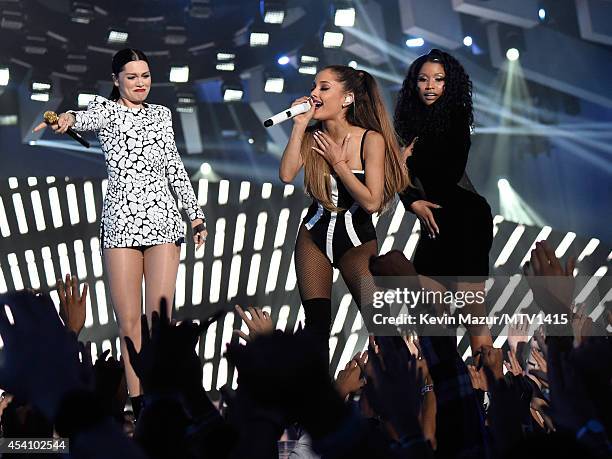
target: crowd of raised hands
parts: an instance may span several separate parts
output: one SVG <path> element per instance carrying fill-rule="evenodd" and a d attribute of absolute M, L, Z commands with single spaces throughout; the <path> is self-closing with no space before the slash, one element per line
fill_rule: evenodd
<path fill-rule="evenodd" d="M 547 243 L 537 243 L 525 271 L 538 307 L 546 313 L 571 313 L 570 324 L 545 326 L 530 334 L 529 328 L 520 324 L 510 329 L 507 350 L 484 346 L 465 362 L 457 350 L 457 339 L 452 336 L 424 336 L 417 329 L 410 336 L 371 336 L 366 351 L 357 353 L 332 380 L 327 362 L 321 359 L 307 326 L 292 334 L 276 330 L 270 314 L 256 307 L 234 307 L 249 332 L 237 330 L 224 355 L 238 371 L 238 387 L 222 386 L 220 399 L 213 402 L 202 386 L 202 363 L 195 350 L 199 339 L 225 312 L 219 312 L 202 321 L 172 321 L 165 301 L 151 318 L 141 317 L 142 342 L 139 349 L 126 337 L 127 350 L 144 392 L 144 404 L 137 420 L 125 408 L 128 397 L 122 363 L 105 352 L 93 363 L 90 346 L 77 340 L 85 321 L 86 285 L 81 290 L 74 276 L 58 281 L 59 315 L 50 296 L 24 290 L 0 296 L 0 387 L 6 391 L 0 401 L 2 435 L 7 438 L 47 438 L 57 436 L 70 439 L 70 457 L 82 458 L 279 458 L 279 439 L 295 439 L 290 458 L 326 458 L 535 457 L 612 457 L 608 434 L 612 425 L 612 350 L 607 332 L 593 334 L 594 325 L 582 306 L 573 307 L 573 262 L 563 267 Z M 371 271 L 378 276 L 414 276 L 414 268 L 401 252 L 394 251 L 372 260 Z"/>

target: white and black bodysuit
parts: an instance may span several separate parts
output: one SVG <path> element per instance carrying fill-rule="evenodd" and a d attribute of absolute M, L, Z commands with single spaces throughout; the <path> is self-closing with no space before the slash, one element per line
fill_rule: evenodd
<path fill-rule="evenodd" d="M 181 243 L 184 239 L 184 231 L 181 217 L 175 200 L 170 191 L 171 186 L 179 198 L 191 221 L 204 217 L 175 144 L 171 113 L 168 108 L 160 105 L 148 104 L 138 109 L 133 109 L 98 96 L 88 104 L 87 111 L 75 111 L 76 124 L 72 127 L 76 131 L 96 131 L 104 154 L 108 175 L 108 183 L 101 218 L 101 247 L 106 248 L 151 246 L 167 243 Z"/>

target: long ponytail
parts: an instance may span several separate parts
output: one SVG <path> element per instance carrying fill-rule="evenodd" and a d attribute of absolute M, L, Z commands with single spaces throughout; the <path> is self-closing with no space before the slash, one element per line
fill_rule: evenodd
<path fill-rule="evenodd" d="M 325 68 L 334 72 L 346 91 L 354 93 L 353 103 L 347 108 L 346 119 L 352 125 L 377 132 L 383 136 L 385 144 L 384 173 L 384 186 L 382 203 L 379 212 L 387 210 L 394 199 L 397 192 L 402 191 L 409 186 L 410 181 L 405 165 L 401 160 L 400 148 L 391 122 L 379 90 L 376 80 L 368 72 L 345 66 L 333 65 Z M 322 127 L 318 122 L 313 128 L 307 129 L 301 148 L 301 153 L 304 163 L 305 187 L 307 192 L 327 209 L 333 211 L 342 210 L 334 207 L 331 197 L 328 177 L 332 170 L 325 160 L 311 148 L 314 144 L 313 131 Z"/>

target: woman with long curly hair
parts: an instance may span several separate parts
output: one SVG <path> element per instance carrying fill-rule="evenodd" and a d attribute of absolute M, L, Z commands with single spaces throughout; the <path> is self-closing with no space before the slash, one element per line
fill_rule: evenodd
<path fill-rule="evenodd" d="M 299 290 L 305 313 L 306 328 L 327 340 L 331 327 L 331 295 L 333 266 L 339 269 L 353 297 L 367 320 L 371 309 L 361 307 L 370 304 L 374 286 L 368 265 L 370 257 L 377 255 L 377 240 L 371 214 L 382 211 L 391 204 L 397 192 L 406 188 L 409 182 L 391 122 L 387 114 L 375 80 L 368 72 L 337 65 L 324 68 L 317 74 L 310 96 L 295 100 L 294 105 L 310 100 L 311 106 L 309 111 L 293 118 L 294 127 L 281 161 L 279 174 L 282 182 L 291 183 L 303 166 L 305 187 L 313 201 L 300 227 L 295 246 L 295 265 Z M 308 126 L 311 120 L 317 121 L 313 126 Z"/>
<path fill-rule="evenodd" d="M 402 142 L 407 147 L 404 151 L 411 178 L 418 188 L 409 188 L 399 195 L 405 208 L 416 214 L 421 223 L 421 235 L 414 254 L 414 267 L 420 275 L 439 280 L 447 289 L 467 291 L 482 291 L 489 272 L 488 254 L 492 244 L 492 219 L 490 207 L 485 199 L 477 193 L 465 175 L 465 171 L 471 144 L 470 135 L 473 124 L 472 82 L 460 63 L 447 53 L 434 49 L 427 54 L 419 57 L 411 65 L 399 94 L 394 117 L 396 131 Z M 471 340 L 474 351 L 483 344 L 490 344 L 490 331 L 485 328 L 470 330 L 472 336 L 485 335 Z M 484 315 L 484 304 L 475 309 Z"/>

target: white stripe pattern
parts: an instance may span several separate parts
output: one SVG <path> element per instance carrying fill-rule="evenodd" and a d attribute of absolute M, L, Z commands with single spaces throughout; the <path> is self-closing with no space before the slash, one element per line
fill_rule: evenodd
<path fill-rule="evenodd" d="M 319 202 L 318 205 L 317 211 L 313 216 L 306 224 L 305 227 L 309 230 L 317 223 L 323 214 L 324 208 Z"/>
<path fill-rule="evenodd" d="M 352 217 L 353 212 L 357 210 L 359 206 L 356 202 L 351 206 L 351 208 L 346 211 L 345 216 L 345 224 L 347 233 L 354 247 L 361 245 L 361 242 L 354 228 Z"/>
<path fill-rule="evenodd" d="M 333 253 L 333 238 L 334 232 L 337 216 L 337 212 L 331 212 L 331 216 L 330 221 L 327 232 L 326 245 L 326 253 L 332 264 L 334 262 Z M 331 189 L 331 197 L 333 205 L 336 207 L 338 206 L 338 188 L 336 179 L 330 175 Z"/>

